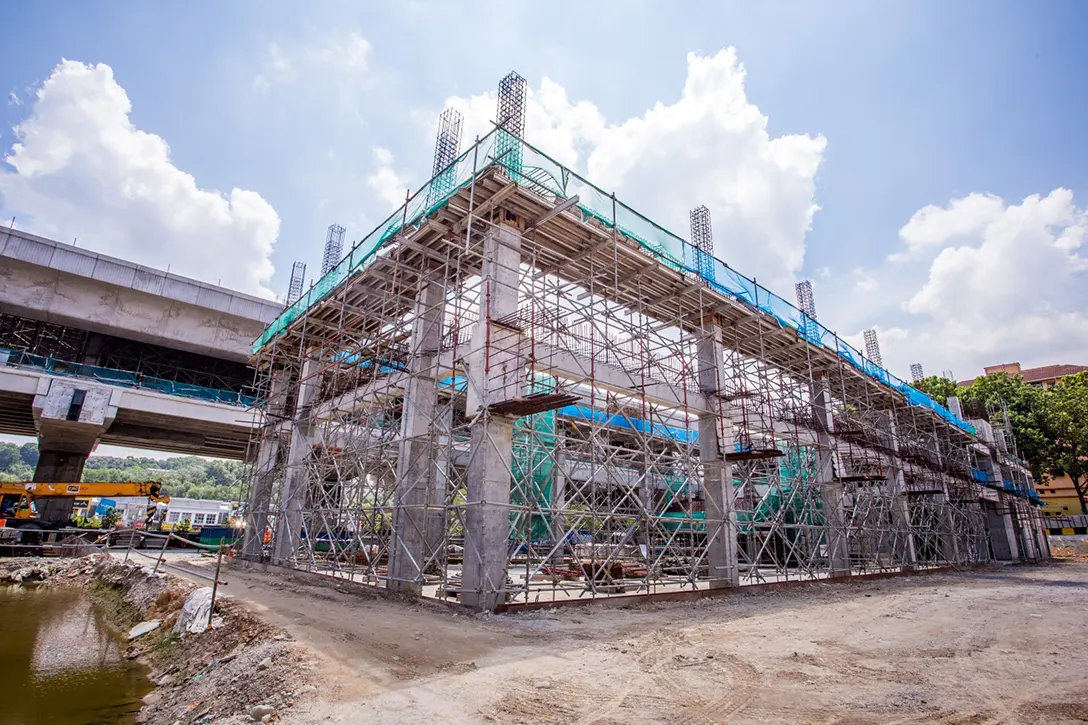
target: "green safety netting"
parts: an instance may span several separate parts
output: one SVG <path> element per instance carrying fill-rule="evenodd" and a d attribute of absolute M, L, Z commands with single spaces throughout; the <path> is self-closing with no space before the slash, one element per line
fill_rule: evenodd
<path fill-rule="evenodd" d="M 511 500 L 512 505 L 529 507 L 529 541 L 538 541 L 549 539 L 551 532 L 551 513 L 539 513 L 552 510 L 552 487 L 556 441 L 556 411 L 552 410 L 519 418 L 514 424 Z M 527 385 L 527 393 L 550 393 L 556 390 L 556 379 L 551 375 L 535 374 Z M 515 525 L 513 534 L 520 528 Z"/>

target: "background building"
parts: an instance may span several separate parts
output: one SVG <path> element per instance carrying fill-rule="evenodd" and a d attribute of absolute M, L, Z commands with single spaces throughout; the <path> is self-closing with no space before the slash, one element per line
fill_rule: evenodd
<path fill-rule="evenodd" d="M 1012 377 L 1021 377 L 1026 384 L 1042 387 L 1048 387 L 1064 377 L 1088 370 L 1088 366 L 1068 364 L 1058 364 L 1022 369 L 1019 362 L 1000 364 L 984 367 L 984 375 L 998 374 L 1003 372 Z M 962 387 L 970 386 L 975 379 L 959 381 L 958 385 Z"/>
<path fill-rule="evenodd" d="M 182 521 L 188 520 L 194 529 L 203 526 L 226 524 L 235 506 L 233 502 L 226 501 L 179 498 L 173 498 L 167 508 L 164 528 L 171 528 Z"/>

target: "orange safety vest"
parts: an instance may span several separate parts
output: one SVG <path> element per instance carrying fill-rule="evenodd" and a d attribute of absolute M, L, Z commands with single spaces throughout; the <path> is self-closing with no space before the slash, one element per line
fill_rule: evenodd
<path fill-rule="evenodd" d="M 272 536 L 271 529 L 267 527 L 265 533 L 264 531 L 263 543 L 267 544 L 271 542 Z"/>

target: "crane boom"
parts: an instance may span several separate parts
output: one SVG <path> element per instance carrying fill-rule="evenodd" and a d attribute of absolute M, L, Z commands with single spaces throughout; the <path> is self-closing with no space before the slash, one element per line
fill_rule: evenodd
<path fill-rule="evenodd" d="M 73 483 L 51 482 L 16 482 L 12 483 L 0 483 L 0 495 L 25 494 L 32 499 L 42 497 L 145 497 L 158 502 L 169 503 L 169 497 L 161 493 L 161 484 L 157 482 L 77 482 Z"/>
<path fill-rule="evenodd" d="M 170 498 L 162 491 L 161 482 L 145 482 L 18 482 L 0 483 L 0 526 L 12 518 L 16 523 L 21 521 L 28 524 L 32 521 L 63 525 L 66 521 L 41 522 L 32 504 L 36 499 L 90 497 L 144 497 L 148 498 L 147 523 L 150 527 L 159 503 L 169 504 Z"/>

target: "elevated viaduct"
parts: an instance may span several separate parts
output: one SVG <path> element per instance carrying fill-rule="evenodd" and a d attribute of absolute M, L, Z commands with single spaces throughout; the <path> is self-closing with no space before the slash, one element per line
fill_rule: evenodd
<path fill-rule="evenodd" d="M 38 437 L 40 454 L 34 480 L 79 480 L 87 458 L 99 442 L 141 448 L 240 459 L 244 457 L 251 427 L 253 371 L 247 363 L 253 341 L 283 309 L 278 303 L 15 230 L 0 232 L 0 433 Z"/>

